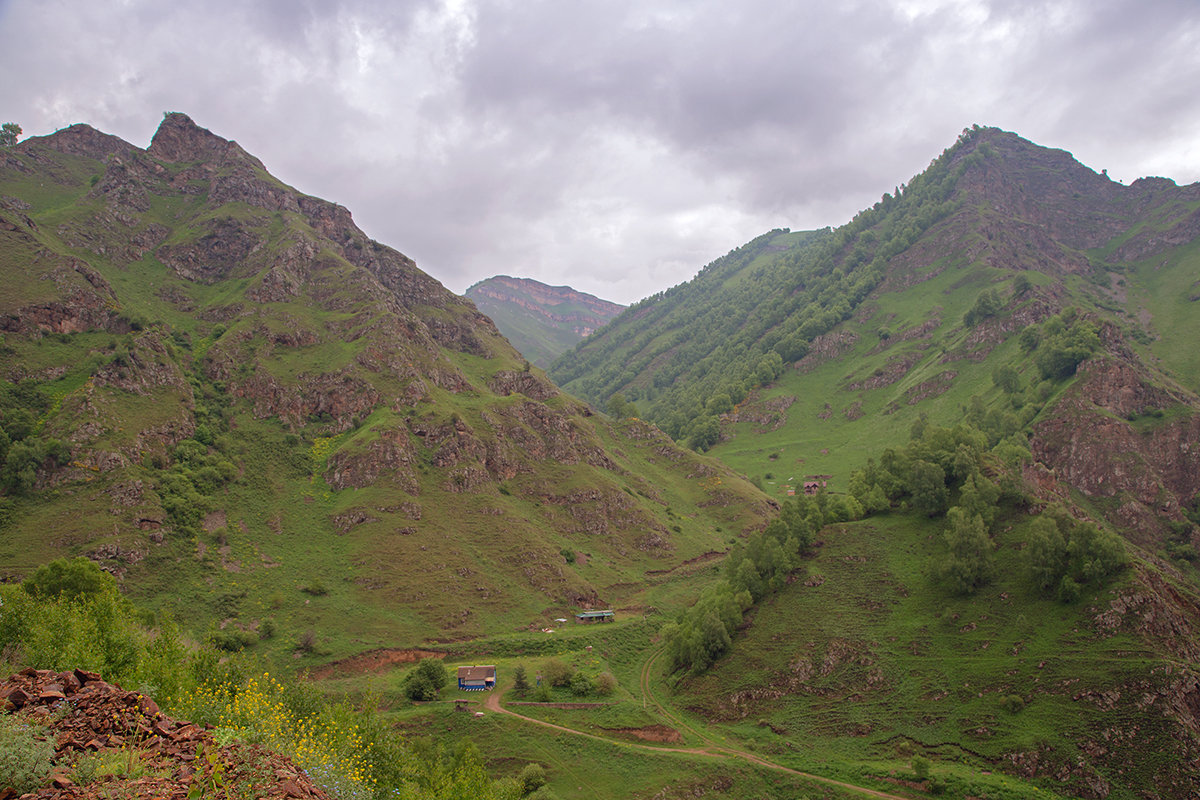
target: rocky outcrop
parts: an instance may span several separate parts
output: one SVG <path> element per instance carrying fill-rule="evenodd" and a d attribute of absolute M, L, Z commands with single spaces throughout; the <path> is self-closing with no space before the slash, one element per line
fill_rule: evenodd
<path fill-rule="evenodd" d="M 1182 520 L 1181 508 L 1200 492 L 1200 401 L 1185 391 L 1149 383 L 1146 370 L 1110 354 L 1084 363 L 1079 369 L 1079 379 L 1044 420 L 1035 425 L 1031 444 L 1034 457 L 1055 471 L 1058 479 L 1091 497 L 1110 500 L 1109 518 L 1141 544 L 1155 550 L 1166 535 L 1167 520 Z"/>
<path fill-rule="evenodd" d="M 213 769 L 208 758 L 197 759 L 198 751 L 214 755 L 213 765 L 220 765 L 227 785 L 245 786 L 255 797 L 265 800 L 328 800 L 328 795 L 302 770 L 287 759 L 257 746 L 237 744 L 221 746 L 205 727 L 166 716 L 152 699 L 107 683 L 97 673 L 80 670 L 60 672 L 26 669 L 0 684 L 0 709 L 34 719 L 46 727 L 46 735 L 54 746 L 53 768 L 44 787 L 23 797 L 44 800 L 91 800 L 104 797 L 170 798 L 174 800 L 204 795 L 206 771 Z M 134 744 L 141 769 L 129 770 L 127 774 L 98 776 L 93 783 L 78 786 L 71 777 L 71 763 L 83 754 L 128 752 Z M 0 786 L 0 800 L 16 800 L 16 793 Z"/>

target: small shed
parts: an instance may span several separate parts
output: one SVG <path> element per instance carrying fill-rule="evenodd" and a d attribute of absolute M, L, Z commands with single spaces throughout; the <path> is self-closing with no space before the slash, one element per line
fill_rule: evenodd
<path fill-rule="evenodd" d="M 459 666 L 457 671 L 458 689 L 465 691 L 491 690 L 495 688 L 496 678 L 496 667 L 492 665 L 473 665 L 471 666 Z"/>
<path fill-rule="evenodd" d="M 615 619 L 613 610 L 599 610 L 595 611 L 586 611 L 575 614 L 576 622 L 588 624 L 600 622 L 611 622 Z"/>

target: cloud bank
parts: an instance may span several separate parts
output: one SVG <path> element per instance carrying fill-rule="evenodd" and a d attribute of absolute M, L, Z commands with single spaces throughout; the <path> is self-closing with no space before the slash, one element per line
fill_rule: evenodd
<path fill-rule="evenodd" d="M 997 2 L 945 0 L 846 3 L 503 0 L 199 2 L 14 0 L 0 4 L 0 46 L 9 57 L 0 90 L 0 114 L 38 135 L 81 121 L 145 147 L 164 111 L 179 111 L 258 156 L 275 175 L 302 190 L 348 206 L 367 234 L 404 252 L 454 291 L 501 272 L 566 285 L 628 303 L 690 278 L 705 263 L 772 227 L 808 228 L 839 225 L 923 168 L 969 124 L 998 125 L 1045 145 L 1070 149 L 1084 163 L 1124 181 L 1157 174 L 1185 183 L 1200 179 L 1200 13 L 1190 1 Z"/>

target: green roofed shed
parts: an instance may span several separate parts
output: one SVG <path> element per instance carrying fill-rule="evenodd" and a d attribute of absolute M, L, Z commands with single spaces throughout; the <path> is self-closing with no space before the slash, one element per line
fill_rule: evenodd
<path fill-rule="evenodd" d="M 586 611 L 575 614 L 576 623 L 611 622 L 615 619 L 613 610 L 599 610 L 597 611 Z"/>

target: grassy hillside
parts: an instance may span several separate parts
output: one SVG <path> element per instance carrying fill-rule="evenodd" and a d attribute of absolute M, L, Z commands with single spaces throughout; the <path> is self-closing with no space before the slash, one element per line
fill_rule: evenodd
<path fill-rule="evenodd" d="M 1011 517 L 996 538 L 997 580 L 973 597 L 954 597 L 929 579 L 932 565 L 940 554 L 936 525 L 915 517 L 894 514 L 825 529 L 818 553 L 791 584 L 757 609 L 732 654 L 707 674 L 681 682 L 679 702 L 709 724 L 796 768 L 855 771 L 882 776 L 908 774 L 914 756 L 932 761 L 932 774 L 946 780 L 948 796 L 1025 797 L 1029 787 L 1001 789 L 1010 780 L 992 772 L 1055 776 L 1038 784 L 1067 796 L 1139 797 L 1141 788 L 1186 785 L 1190 747 L 1176 737 L 1174 654 L 1154 647 L 1128 629 L 1114 628 L 1105 612 L 1146 577 L 1134 574 L 1069 606 L 1043 597 L 1029 578 L 1020 550 L 1029 518 Z"/>
<path fill-rule="evenodd" d="M 367 239 L 341 207 L 294 192 L 239 147 L 170 114 L 146 152 L 81 125 L 9 148 L 0 175 L 0 262 L 7 287 L 0 296 L 3 459 L 1 572 L 10 580 L 59 555 L 88 555 L 119 576 L 126 591 L 151 607 L 170 610 L 198 636 L 211 635 L 225 648 L 251 647 L 275 661 L 308 664 L 384 645 L 442 641 L 533 628 L 584 607 L 632 606 L 659 601 L 643 576 L 724 547 L 730 538 L 764 523 L 771 510 L 766 498 L 717 462 L 681 450 L 655 430 L 632 422 L 616 428 L 531 370 L 485 316 L 422 273 L 404 256 Z"/>

